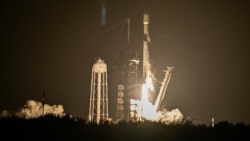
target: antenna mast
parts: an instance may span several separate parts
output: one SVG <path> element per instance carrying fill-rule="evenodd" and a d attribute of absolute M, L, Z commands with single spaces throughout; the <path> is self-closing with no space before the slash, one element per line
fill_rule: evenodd
<path fill-rule="evenodd" d="M 45 91 L 43 91 L 42 100 L 42 107 L 43 105 L 42 110 L 42 116 L 46 115 L 45 114 Z"/>
<path fill-rule="evenodd" d="M 130 43 L 130 18 L 128 18 L 128 46 Z"/>

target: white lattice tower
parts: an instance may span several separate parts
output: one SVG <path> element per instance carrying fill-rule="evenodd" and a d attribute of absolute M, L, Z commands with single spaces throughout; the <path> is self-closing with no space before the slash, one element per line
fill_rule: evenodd
<path fill-rule="evenodd" d="M 91 87 L 90 96 L 89 115 L 89 121 L 91 122 L 95 122 L 99 125 L 100 121 L 106 121 L 108 118 L 108 92 L 107 73 L 107 66 L 105 62 L 99 58 L 95 64 L 94 64 L 92 68 Z"/>

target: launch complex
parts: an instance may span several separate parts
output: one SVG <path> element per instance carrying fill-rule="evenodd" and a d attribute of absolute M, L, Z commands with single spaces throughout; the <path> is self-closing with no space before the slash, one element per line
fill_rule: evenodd
<path fill-rule="evenodd" d="M 151 67 L 149 53 L 150 38 L 149 33 L 149 15 L 144 13 L 143 18 L 143 23 L 144 27 L 143 34 L 144 35 L 143 42 L 142 55 L 141 59 L 136 55 L 138 54 L 128 48 L 125 54 L 121 57 L 123 60 L 121 64 L 117 68 L 118 79 L 117 90 L 117 100 L 116 111 L 117 109 L 116 118 L 118 120 L 132 121 L 155 120 L 163 120 L 167 113 L 162 111 L 161 104 L 163 100 L 171 77 L 174 67 L 166 67 L 165 76 L 163 80 L 158 94 L 154 91 L 154 75 L 151 70 Z M 98 59 L 96 63 L 94 64 L 92 69 L 91 86 L 90 98 L 89 115 L 89 121 L 98 122 L 103 121 L 109 119 L 108 112 L 108 106 L 107 73 L 107 66 L 102 59 Z M 149 95 L 157 95 L 155 101 L 153 103 L 149 101 Z M 128 43 L 130 38 L 130 19 L 128 19 Z M 182 114 L 178 111 L 174 112 L 182 116 L 177 116 L 178 120 L 179 119 L 183 118 Z M 138 78 L 138 70 L 142 70 L 142 76 Z M 142 69 L 138 69 L 141 65 Z M 143 63 L 140 65 L 138 64 Z"/>

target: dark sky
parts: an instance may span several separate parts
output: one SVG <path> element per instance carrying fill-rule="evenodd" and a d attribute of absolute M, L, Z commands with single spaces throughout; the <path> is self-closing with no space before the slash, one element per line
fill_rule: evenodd
<path fill-rule="evenodd" d="M 92 66 L 97 58 L 102 57 L 108 65 L 109 100 L 110 116 L 115 119 L 116 99 L 116 87 L 114 83 L 116 79 L 114 70 L 115 62 L 119 62 L 119 54 L 127 45 L 127 32 L 125 20 L 131 17 L 131 46 L 139 50 L 142 49 L 143 29 L 142 16 L 146 11 L 150 16 L 149 33 L 151 38 L 150 53 L 152 67 L 159 84 L 163 79 L 165 66 L 175 66 L 167 91 L 164 104 L 165 108 L 170 109 L 179 108 L 186 117 L 191 117 L 196 123 L 210 123 L 212 116 L 216 121 L 225 120 L 232 122 L 244 122 L 250 124 L 250 81 L 249 77 L 250 67 L 250 59 L 249 55 L 250 47 L 250 4 L 246 1 L 235 1 L 221 0 L 217 1 L 203 0 L 179 1 L 171 0 L 133 0 L 123 1 L 114 0 L 90 1 L 42 0 L 23 0 L 19 1 L 3 0 L 0 2 L 1 8 L 1 72 L 0 111 L 5 110 L 13 111 L 24 105 L 28 99 L 40 101 L 42 96 L 42 92 L 46 91 L 46 102 L 51 105 L 62 104 L 66 113 L 81 117 L 87 118 L 89 103 L 91 72 Z M 104 3 L 106 7 L 106 26 L 101 26 L 101 8 Z"/>

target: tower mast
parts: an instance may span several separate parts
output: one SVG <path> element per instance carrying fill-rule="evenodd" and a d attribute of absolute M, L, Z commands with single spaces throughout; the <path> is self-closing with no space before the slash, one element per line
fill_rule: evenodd
<path fill-rule="evenodd" d="M 130 18 L 128 18 L 128 47 L 130 43 Z"/>
<path fill-rule="evenodd" d="M 42 116 L 46 115 L 45 114 L 45 91 L 43 91 L 42 100 Z"/>

